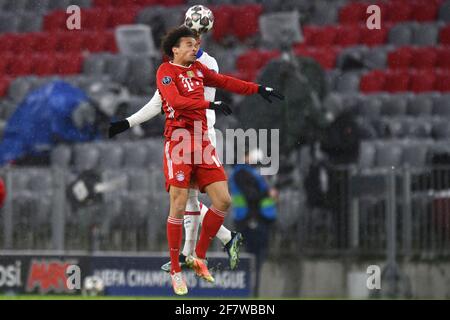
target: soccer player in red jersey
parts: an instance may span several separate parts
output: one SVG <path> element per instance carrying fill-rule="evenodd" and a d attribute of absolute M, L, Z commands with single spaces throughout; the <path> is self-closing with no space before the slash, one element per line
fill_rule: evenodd
<path fill-rule="evenodd" d="M 170 196 L 170 210 L 167 222 L 167 234 L 170 252 L 172 285 L 176 294 L 187 294 L 186 284 L 182 276 L 179 261 L 179 253 L 182 239 L 183 217 L 188 196 L 188 190 L 194 180 L 201 192 L 206 192 L 211 200 L 212 204 L 204 219 L 194 256 L 188 257 L 187 261 L 194 270 L 197 275 L 210 282 L 215 282 L 205 263 L 207 249 L 223 222 L 231 203 L 226 174 L 208 138 L 207 131 L 206 110 L 211 109 L 220 111 L 226 114 L 231 113 L 231 109 L 221 101 L 211 102 L 204 100 L 204 86 L 217 87 L 242 95 L 250 95 L 258 93 L 270 101 L 270 95 L 282 99 L 282 95 L 270 88 L 216 73 L 210 70 L 196 60 L 196 39 L 192 31 L 183 26 L 170 31 L 163 39 L 162 46 L 164 53 L 172 59 L 160 65 L 157 72 L 157 86 L 162 98 L 164 111 L 166 115 L 164 153 L 164 170 L 166 181 L 166 188 Z"/>

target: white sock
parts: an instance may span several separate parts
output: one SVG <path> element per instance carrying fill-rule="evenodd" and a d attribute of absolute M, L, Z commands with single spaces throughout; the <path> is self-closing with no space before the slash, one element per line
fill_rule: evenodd
<path fill-rule="evenodd" d="M 184 217 L 185 241 L 183 249 L 182 254 L 186 256 L 192 255 L 194 252 L 197 240 L 198 235 L 198 231 L 200 223 L 200 210 L 198 198 L 198 191 L 196 190 L 190 189 Z"/>
<path fill-rule="evenodd" d="M 231 231 L 222 225 L 221 226 L 216 235 L 216 236 L 222 243 L 224 245 L 230 241 L 232 237 Z M 208 210 L 208 207 L 202 203 L 200 207 L 200 211 L 201 223 L 202 223 L 205 216 Z"/>

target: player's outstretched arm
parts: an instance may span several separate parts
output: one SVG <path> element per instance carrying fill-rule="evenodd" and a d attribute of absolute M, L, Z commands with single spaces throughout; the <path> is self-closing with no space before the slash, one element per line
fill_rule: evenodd
<path fill-rule="evenodd" d="M 205 85 L 215 87 L 221 88 L 234 93 L 245 95 L 250 95 L 258 93 L 265 99 L 270 103 L 273 101 L 269 97 L 275 97 L 281 100 L 284 100 L 284 96 L 279 92 L 273 88 L 267 87 L 250 82 L 245 81 L 209 70 L 209 69 L 200 63 L 199 62 L 199 66 L 204 74 L 205 78 Z"/>
<path fill-rule="evenodd" d="M 160 113 L 162 103 L 160 95 L 157 90 L 154 95 L 150 101 L 143 107 L 138 111 L 129 117 L 120 121 L 112 122 L 111 121 L 108 134 L 109 138 L 111 138 L 120 133 L 124 132 L 130 128 L 140 124 L 149 120 L 153 118 Z"/>

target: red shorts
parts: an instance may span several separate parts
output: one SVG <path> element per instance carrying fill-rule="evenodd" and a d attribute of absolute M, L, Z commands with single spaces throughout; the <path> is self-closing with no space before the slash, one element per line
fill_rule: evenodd
<path fill-rule="evenodd" d="M 166 191 L 169 191 L 170 186 L 189 189 L 196 184 L 202 193 L 205 187 L 212 183 L 220 181 L 227 181 L 226 173 L 222 165 L 217 156 L 215 148 L 209 142 L 204 142 L 201 150 L 197 150 L 190 153 L 179 154 L 179 147 L 182 142 L 166 140 L 164 144 L 164 170 Z"/>

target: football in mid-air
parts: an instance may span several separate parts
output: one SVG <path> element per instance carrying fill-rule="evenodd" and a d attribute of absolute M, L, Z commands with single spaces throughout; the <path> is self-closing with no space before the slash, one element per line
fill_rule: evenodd
<path fill-rule="evenodd" d="M 202 5 L 196 5 L 189 8 L 186 13 L 185 18 L 184 25 L 194 31 L 198 33 L 205 33 L 209 31 L 213 27 L 214 19 L 213 14 L 211 10 Z"/>

